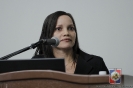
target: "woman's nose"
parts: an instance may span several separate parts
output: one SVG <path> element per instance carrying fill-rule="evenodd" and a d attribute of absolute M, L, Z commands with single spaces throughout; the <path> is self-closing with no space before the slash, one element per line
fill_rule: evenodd
<path fill-rule="evenodd" d="M 64 36 L 69 36 L 69 31 L 66 29 L 64 29 L 63 34 L 64 32 Z"/>

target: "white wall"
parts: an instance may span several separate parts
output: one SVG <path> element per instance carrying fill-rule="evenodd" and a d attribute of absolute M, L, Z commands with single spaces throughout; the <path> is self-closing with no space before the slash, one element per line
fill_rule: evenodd
<path fill-rule="evenodd" d="M 108 68 L 122 68 L 122 73 L 124 74 L 133 75 L 133 69 L 132 71 L 133 63 L 133 10 L 133 0 L 0 0 L 0 57 L 1 57 L 18 50 L 30 45 L 31 44 L 38 41 L 42 28 L 43 22 L 47 15 L 54 12 L 58 10 L 62 10 L 71 13 L 75 19 L 78 31 L 78 35 L 81 49 L 87 52 L 88 53 L 96 55 L 103 57 L 104 60 Z M 28 59 L 32 57 L 34 53 L 35 50 L 30 50 L 28 51 L 18 55 L 11 58 L 9 59 Z"/>

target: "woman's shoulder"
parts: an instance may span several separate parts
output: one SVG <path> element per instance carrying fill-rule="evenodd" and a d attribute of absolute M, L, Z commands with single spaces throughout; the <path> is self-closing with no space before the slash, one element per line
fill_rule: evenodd
<path fill-rule="evenodd" d="M 92 54 L 87 53 L 83 51 L 80 51 L 80 52 L 79 56 L 85 59 L 86 60 L 102 60 L 104 59 L 100 56 Z"/>
<path fill-rule="evenodd" d="M 107 68 L 102 57 L 100 56 L 95 55 L 86 53 L 87 52 L 81 51 L 79 54 L 79 59 L 78 57 L 79 62 L 78 63 L 79 65 L 83 65 L 86 66 L 86 69 L 92 67 L 92 71 L 89 73 L 94 74 L 98 74 L 100 70 L 101 71 L 106 71 L 108 75 L 108 73 L 109 73 Z M 82 67 L 84 66 L 80 66 L 78 67 Z"/>

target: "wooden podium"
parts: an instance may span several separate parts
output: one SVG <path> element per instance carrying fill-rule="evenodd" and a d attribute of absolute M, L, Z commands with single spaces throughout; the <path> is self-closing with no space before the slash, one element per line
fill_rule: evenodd
<path fill-rule="evenodd" d="M 0 88 L 111 88 L 111 86 L 115 86 L 116 85 L 113 85 L 109 84 L 109 75 L 82 75 L 68 74 L 63 72 L 48 70 L 24 70 L 22 71 L 18 71 L 3 73 L 0 74 Z M 117 84 L 116 86 L 121 86 L 125 83 L 121 82 L 123 83 L 119 85 Z M 125 76 L 122 76 L 122 80 L 124 77 Z M 122 88 L 124 87 L 120 87 L 118 88 Z"/>

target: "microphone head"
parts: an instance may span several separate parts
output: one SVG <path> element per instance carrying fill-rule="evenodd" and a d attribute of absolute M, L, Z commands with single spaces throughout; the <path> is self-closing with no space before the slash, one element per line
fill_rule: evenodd
<path fill-rule="evenodd" d="M 55 47 L 58 46 L 60 41 L 59 40 L 57 37 L 54 37 L 50 38 L 55 40 L 55 43 L 51 46 Z"/>

